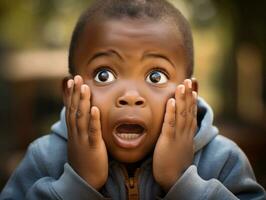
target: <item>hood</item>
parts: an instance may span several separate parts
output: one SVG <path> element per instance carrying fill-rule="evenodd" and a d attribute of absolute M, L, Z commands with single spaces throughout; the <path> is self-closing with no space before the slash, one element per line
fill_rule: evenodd
<path fill-rule="evenodd" d="M 218 133 L 218 129 L 214 126 L 213 125 L 213 112 L 209 105 L 207 104 L 203 98 L 199 97 L 198 100 L 198 127 L 199 127 L 196 134 L 194 138 L 195 148 L 195 152 L 196 152 L 201 149 L 213 139 Z M 65 107 L 61 110 L 60 116 L 60 120 L 54 124 L 53 124 L 51 128 L 52 132 L 67 140 L 67 130 L 65 116 Z"/>
<path fill-rule="evenodd" d="M 60 116 L 60 120 L 53 124 L 51 128 L 51 131 L 56 134 L 62 137 L 67 140 L 68 136 L 67 133 L 67 129 L 65 115 L 66 109 L 64 106 L 63 109 L 61 111 Z"/>
<path fill-rule="evenodd" d="M 211 108 L 206 102 L 203 98 L 199 97 L 198 100 L 198 112 L 197 116 L 198 126 L 198 130 L 194 138 L 195 150 L 195 152 L 199 151 L 201 149 L 206 145 L 218 134 L 218 130 L 213 124 L 213 112 Z"/>

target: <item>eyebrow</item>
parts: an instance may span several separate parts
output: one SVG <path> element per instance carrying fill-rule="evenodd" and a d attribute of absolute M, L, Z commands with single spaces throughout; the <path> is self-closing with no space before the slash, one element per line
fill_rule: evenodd
<path fill-rule="evenodd" d="M 110 49 L 111 50 L 101 51 L 97 52 L 90 57 L 88 61 L 88 63 L 92 62 L 93 60 L 99 57 L 106 56 L 108 56 L 109 57 L 114 55 L 118 57 L 119 59 L 123 60 L 123 59 L 119 53 L 117 51 Z"/>
<path fill-rule="evenodd" d="M 166 60 L 171 64 L 171 66 L 175 68 L 175 64 L 166 56 L 158 53 L 147 53 L 143 55 L 142 60 L 146 57 L 159 58 Z"/>

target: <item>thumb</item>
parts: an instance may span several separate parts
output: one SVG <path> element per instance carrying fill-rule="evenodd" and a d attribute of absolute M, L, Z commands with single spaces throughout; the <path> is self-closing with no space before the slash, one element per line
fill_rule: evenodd
<path fill-rule="evenodd" d="M 99 109 L 95 106 L 92 106 L 91 111 L 90 119 L 89 130 L 89 143 L 91 146 L 95 146 L 99 144 L 99 143 L 102 139 L 101 127 L 100 118 L 100 113 Z"/>

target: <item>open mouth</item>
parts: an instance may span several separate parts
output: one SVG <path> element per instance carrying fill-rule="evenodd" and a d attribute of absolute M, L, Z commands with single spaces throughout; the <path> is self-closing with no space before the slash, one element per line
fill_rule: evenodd
<path fill-rule="evenodd" d="M 125 122 L 116 126 L 114 133 L 116 143 L 120 146 L 124 148 L 134 148 L 138 146 L 143 140 L 146 134 L 145 135 L 146 131 L 145 126 L 140 123 L 136 123 L 132 122 L 131 123 Z"/>
<path fill-rule="evenodd" d="M 120 125 L 116 128 L 116 132 L 117 136 L 121 138 L 121 139 L 130 140 L 135 139 L 139 137 L 140 137 L 141 133 L 142 135 L 145 129 L 141 125 L 137 124 L 122 124 Z"/>

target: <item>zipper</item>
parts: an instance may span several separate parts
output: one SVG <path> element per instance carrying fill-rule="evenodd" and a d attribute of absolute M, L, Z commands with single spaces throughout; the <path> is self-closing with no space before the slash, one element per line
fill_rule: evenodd
<path fill-rule="evenodd" d="M 125 177 L 125 183 L 127 190 L 127 194 L 128 200 L 139 200 L 139 193 L 138 182 L 138 178 L 140 170 L 140 168 L 137 168 L 135 172 L 134 171 L 134 175 L 133 177 L 129 177 L 128 173 L 125 167 L 123 166 L 122 165 L 122 170 Z"/>

